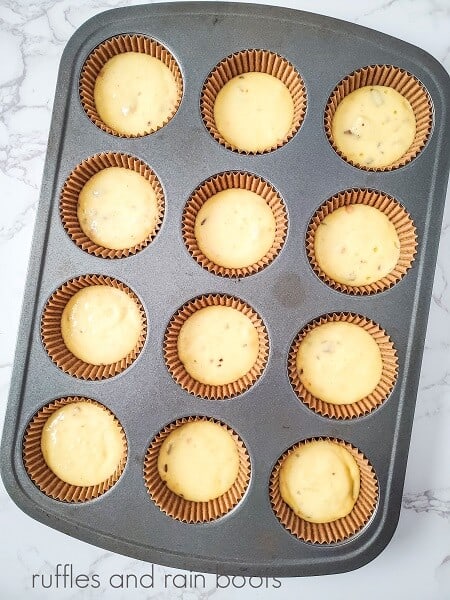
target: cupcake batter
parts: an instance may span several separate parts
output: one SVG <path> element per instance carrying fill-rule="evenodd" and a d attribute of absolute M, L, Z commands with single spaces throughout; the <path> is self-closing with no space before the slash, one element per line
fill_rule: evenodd
<path fill-rule="evenodd" d="M 236 444 L 231 435 L 219 424 L 208 421 L 197 421 L 184 424 L 172 431 L 163 442 L 158 457 L 158 471 L 161 478 L 172 492 L 188 500 L 198 502 L 206 502 L 219 497 L 229 490 L 237 478 L 239 469 L 239 457 Z"/>
<path fill-rule="evenodd" d="M 416 131 L 416 124 L 413 109 L 407 100 L 398 92 L 389 86 L 363 86 L 344 97 L 337 107 L 331 125 L 332 135 L 336 145 L 346 158 L 359 165 L 375 168 L 387 167 L 402 157 L 409 149 L 414 139 Z"/>
<path fill-rule="evenodd" d="M 217 129 L 224 139 L 239 150 L 250 152 L 261 152 L 269 150 L 278 144 L 284 141 L 292 126 L 294 114 L 294 103 L 288 88 L 277 78 L 269 74 L 257 72 L 249 72 L 237 76 L 228 81 L 218 94 L 214 106 L 214 117 Z"/>
<path fill-rule="evenodd" d="M 110 167 L 100 171 L 88 180 L 80 192 L 77 213 L 81 229 L 92 241 L 103 247 L 117 250 L 130 248 L 144 241 L 154 230 L 158 216 L 158 208 L 156 194 L 149 182 L 137 172 L 121 167 Z"/>
<path fill-rule="evenodd" d="M 109 286 L 93 285 L 79 290 L 69 301 L 64 309 L 61 320 L 61 332 L 66 347 L 77 357 L 87 363 L 97 365 L 111 364 L 124 358 L 136 347 L 142 330 L 142 319 L 138 305 L 126 292 Z"/>
<path fill-rule="evenodd" d="M 128 135 L 143 135 L 159 128 L 170 118 L 175 111 L 177 105 L 178 91 L 176 80 L 168 67 L 160 60 L 146 54 L 137 52 L 127 52 L 117 55 L 108 60 L 99 72 L 94 89 L 94 99 L 97 111 L 103 122 L 117 133 Z"/>
<path fill-rule="evenodd" d="M 112 414 L 95 404 L 80 401 L 64 405 L 53 413 L 44 425 L 41 440 L 41 448 L 45 461 L 50 469 L 62 480 L 72 485 L 81 486 L 97 485 L 105 481 L 114 474 L 124 454 L 124 444 L 122 432 Z"/>
<path fill-rule="evenodd" d="M 359 286 L 372 283 L 384 277 L 391 272 L 397 263 L 400 255 L 400 242 L 395 228 L 387 216 L 377 209 L 370 206 L 358 204 L 339 208 L 325 217 L 316 230 L 314 244 L 316 260 L 321 269 L 333 280 L 351 286 Z"/>
<path fill-rule="evenodd" d="M 204 384 L 217 385 L 224 385 L 237 380 L 248 372 L 253 366 L 256 361 L 259 350 L 258 332 L 249 318 L 236 308 L 221 306 L 208 306 L 197 311 L 190 316 L 181 327 L 177 344 L 179 357 L 187 372 L 196 380 Z"/>
<path fill-rule="evenodd" d="M 199 247 L 208 259 L 218 265 L 229 268 L 240 268 L 247 267 L 257 262 L 265 256 L 274 242 L 276 225 L 272 211 L 263 198 L 254 192 L 236 188 L 224 190 L 214 195 L 205 202 L 197 215 L 195 225 L 195 235 Z"/>
<path fill-rule="evenodd" d="M 352 510 L 358 497 L 360 488 L 360 473 L 357 463 L 349 451 L 336 443 L 324 440 L 315 440 L 300 446 L 285 459 L 280 469 L 280 492 L 283 499 L 299 517 L 313 523 L 324 523 L 331 522 L 348 515 Z"/>
<path fill-rule="evenodd" d="M 297 355 L 296 364 L 300 380 L 305 387 L 313 396 L 331 404 L 342 405 L 357 402 L 372 392 L 379 383 L 382 372 L 382 362 L 380 350 L 377 343 L 370 334 L 361 327 L 352 323 L 342 322 L 328 322 L 313 328 L 304 338 L 300 344 Z"/>

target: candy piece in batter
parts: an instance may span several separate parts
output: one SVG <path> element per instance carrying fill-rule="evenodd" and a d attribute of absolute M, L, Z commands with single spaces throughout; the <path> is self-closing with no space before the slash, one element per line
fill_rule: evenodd
<path fill-rule="evenodd" d="M 81 486 L 97 485 L 105 481 L 114 474 L 122 458 L 124 451 L 124 442 L 121 430 L 111 413 L 96 405 L 91 403 L 81 401 L 64 405 L 53 413 L 44 425 L 41 438 L 41 448 L 45 462 L 52 471 L 62 480 L 72 485 Z"/>
<path fill-rule="evenodd" d="M 315 257 L 320 268 L 333 280 L 351 286 L 359 286 L 369 284 L 378 280 L 390 273 L 397 263 L 400 255 L 400 242 L 395 227 L 386 215 L 379 210 L 370 206 L 362 205 L 349 205 L 336 210 L 325 217 L 316 230 L 314 242 Z"/>
<path fill-rule="evenodd" d="M 361 87 L 343 98 L 337 107 L 331 123 L 332 134 L 335 144 L 345 157 L 359 165 L 375 168 L 387 167 L 402 157 L 409 149 L 414 139 L 416 131 L 416 123 L 413 109 L 404 96 L 391 87 L 374 85 Z"/>
<path fill-rule="evenodd" d="M 299 517 L 313 523 L 322 523 L 331 522 L 348 515 L 352 510 L 358 498 L 360 487 L 360 473 L 357 463 L 349 451 L 336 443 L 324 440 L 315 440 L 300 446 L 291 453 L 284 461 L 280 469 L 280 492 L 283 499 Z"/>
<path fill-rule="evenodd" d="M 110 167 L 98 172 L 89 179 L 80 192 L 77 211 L 80 227 L 87 236 L 97 244 L 103 247 L 117 250 L 130 248 L 144 241 L 154 230 L 158 217 L 158 208 L 156 194 L 150 183 L 137 172 L 121 167 Z"/>
<path fill-rule="evenodd" d="M 136 347 L 142 330 L 142 319 L 138 305 L 126 292 L 109 286 L 93 285 L 79 290 L 69 301 L 64 309 L 61 320 L 61 332 L 66 347 L 77 357 L 87 363 L 101 365 L 111 364 L 124 358 Z"/>
<path fill-rule="evenodd" d="M 160 127 L 169 119 L 176 109 L 178 94 L 177 83 L 169 68 L 160 60 L 146 54 L 137 52 L 127 52 L 117 55 L 108 60 L 100 71 L 95 82 L 94 93 L 95 106 L 100 117 L 105 124 L 118 133 L 126 135 L 143 135 Z"/>
<path fill-rule="evenodd" d="M 266 73 L 251 72 L 239 75 L 228 81 L 218 94 L 214 106 L 214 117 L 217 129 L 222 137 L 229 143 L 241 151 L 254 152 L 260 152 L 269 150 L 285 140 L 292 126 L 294 113 L 294 103 L 288 88 L 277 78 Z"/>
<path fill-rule="evenodd" d="M 158 471 L 161 478 L 171 491 L 187 500 L 198 502 L 206 502 L 219 497 L 229 490 L 237 478 L 239 467 L 239 457 L 236 444 L 229 432 L 220 425 L 209 421 L 197 421 L 184 424 L 172 431 L 163 442 L 158 457 Z"/>
<path fill-rule="evenodd" d="M 296 364 L 300 380 L 305 387 L 313 396 L 331 404 L 342 405 L 357 402 L 372 392 L 380 381 L 382 370 L 382 362 L 381 353 L 378 345 L 371 335 L 361 327 L 353 323 L 341 322 L 329 322 L 315 327 L 304 337 L 299 346 L 296 360 Z"/>
<path fill-rule="evenodd" d="M 258 332 L 249 318 L 236 308 L 222 306 L 208 306 L 195 312 L 185 321 L 179 333 L 177 345 L 179 358 L 184 365 L 186 370 L 195 380 L 205 384 L 216 385 L 224 385 L 237 380 L 248 372 L 253 366 L 256 361 L 259 350 Z"/>
<path fill-rule="evenodd" d="M 274 216 L 270 208 L 262 197 L 251 191 L 233 188 L 221 191 L 208 199 L 197 214 L 195 225 L 195 235 L 199 247 L 208 259 L 216 264 L 228 268 L 240 268 L 247 267 L 257 262 L 265 256 L 274 242 L 276 225 Z"/>

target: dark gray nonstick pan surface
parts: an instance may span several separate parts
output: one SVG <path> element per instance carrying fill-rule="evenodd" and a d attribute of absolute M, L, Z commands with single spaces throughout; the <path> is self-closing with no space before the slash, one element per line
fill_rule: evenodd
<path fill-rule="evenodd" d="M 449 79 L 443 68 L 424 51 L 388 36 L 330 18 L 292 10 L 246 4 L 189 2 L 124 8 L 103 13 L 84 24 L 69 41 L 61 62 L 49 141 L 2 444 L 2 475 L 11 498 L 29 515 L 54 528 L 98 546 L 144 560 L 186 569 L 233 574 L 292 576 L 326 574 L 352 570 L 372 560 L 389 542 L 398 521 L 450 160 Z M 418 251 L 412 268 L 398 284 L 379 294 L 359 298 L 333 290 L 315 276 L 305 252 L 306 227 L 317 208 L 337 192 L 352 188 L 370 188 L 390 194 L 407 209 L 417 227 Z M 388 333 L 397 351 L 399 366 L 397 382 L 387 401 L 369 415 L 347 421 L 324 418 L 311 411 L 296 397 L 287 374 L 288 349 L 300 329 L 315 318 L 334 312 L 352 312 L 374 320 Z M 374 515 L 360 533 L 342 543 L 321 545 L 299 541 L 279 523 L 271 507 L 268 490 L 270 474 L 279 457 L 295 442 L 316 436 L 327 436 L 351 442 L 368 458 L 378 477 L 379 499 Z M 337 83 L 357 68 L 375 64 L 397 65 L 415 75 L 427 89 L 433 104 L 433 130 L 424 150 L 407 166 L 388 172 L 368 172 L 349 165 L 334 152 L 324 132 L 324 108 Z M 150 441 L 166 425 L 179 418 L 201 414 L 229 424 L 245 442 L 251 461 L 251 481 L 243 500 L 226 516 L 206 524 L 187 524 L 168 517 L 151 500 L 143 481 L 143 460 Z M 204 180 L 222 171 L 247 171 L 268 180 L 280 193 L 286 205 L 289 221 L 286 241 L 277 259 L 261 272 L 239 280 L 214 275 L 201 268 L 186 250 L 181 233 L 182 211 L 191 193 Z M 115 277 L 133 289 L 144 305 L 149 329 L 144 349 L 132 366 L 116 377 L 102 381 L 84 381 L 63 373 L 49 358 L 40 339 L 40 316 L 49 297 L 63 282 L 86 273 Z M 225 56 L 249 48 L 265 48 L 286 57 L 300 72 L 307 90 L 307 112 L 299 132 L 283 147 L 266 155 L 248 156 L 229 151 L 216 142 L 204 126 L 200 112 L 200 93 L 207 75 Z M 121 152 L 140 158 L 156 172 L 164 189 L 166 207 L 163 224 L 153 243 L 134 256 L 115 260 L 98 258 L 82 251 L 71 240 L 62 226 L 59 210 L 59 193 L 69 173 L 83 160 L 100 152 Z M 270 355 L 263 374 L 254 386 L 238 397 L 220 401 L 198 398 L 181 389 L 165 367 L 162 348 L 165 329 L 172 316 L 186 301 L 210 292 L 235 296 L 250 304 L 262 318 L 269 333 Z M 22 439 L 29 421 L 41 407 L 57 398 L 74 395 L 96 399 L 112 410 L 123 425 L 128 440 L 128 460 L 122 477 L 107 493 L 86 503 L 70 504 L 54 500 L 41 493 L 28 476 L 22 460 Z M 184 82 L 183 100 L 175 117 L 157 133 L 136 139 L 117 138 L 97 128 L 84 113 L 79 96 L 79 76 L 85 59 L 96 46 L 113 35 L 135 33 L 155 38 L 173 53 L 181 69 Z"/>

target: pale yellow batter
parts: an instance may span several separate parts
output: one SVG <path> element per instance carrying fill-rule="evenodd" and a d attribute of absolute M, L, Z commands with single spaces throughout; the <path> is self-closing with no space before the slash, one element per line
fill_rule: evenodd
<path fill-rule="evenodd" d="M 94 89 L 94 98 L 97 111 L 103 122 L 116 132 L 126 135 L 143 135 L 162 126 L 175 110 L 177 103 L 178 90 L 176 81 L 170 70 L 163 62 L 158 59 L 143 53 L 133 52 L 128 52 L 114 56 L 108 60 L 99 72 Z"/>
<path fill-rule="evenodd" d="M 80 192 L 77 211 L 80 225 L 84 233 L 93 241 L 102 247 L 119 250 L 129 248 L 144 241 L 154 230 L 158 216 L 158 208 L 156 194 L 149 182 L 137 172 L 121 167 L 110 167 L 100 171 L 90 178 Z"/>
<path fill-rule="evenodd" d="M 64 309 L 61 320 L 61 330 L 63 339 L 66 346 L 75 356 L 87 363 L 98 365 L 111 364 L 124 358 L 136 347 L 142 330 L 142 321 L 138 305 L 126 292 L 109 286 L 95 285 L 80 290 L 71 298 Z"/>
<path fill-rule="evenodd" d="M 350 452 L 340 445 L 324 440 L 318 440 L 309 442 L 299 447 L 286 458 L 280 469 L 280 492 L 283 499 L 299 517 L 313 523 L 322 523 L 331 522 L 348 515 L 352 510 L 358 497 L 360 488 L 360 474 L 358 466 Z"/>
<path fill-rule="evenodd" d="M 241 268 L 250 266 L 263 258 L 270 249 L 274 241 L 276 225 L 274 216 L 270 208 L 262 197 L 255 193 L 247 190 L 234 188 L 222 191 L 214 195 L 205 202 L 197 215 L 195 225 L 195 235 L 199 247 L 205 255 L 213 262 L 218 265 L 229 268 Z"/>
<path fill-rule="evenodd" d="M 231 435 L 219 424 L 207 421 L 198 421 L 184 424 L 170 433 L 164 441 L 161 447 L 158 458 L 158 473 L 171 491 L 187 500 L 198 502 L 205 502 L 215 499 L 227 492 L 236 480 L 239 469 L 239 457 L 236 444 Z"/>
<path fill-rule="evenodd" d="M 80 401 L 64 405 L 53 413 L 44 425 L 41 440 L 41 448 L 45 461 L 50 469 L 62 480 L 72 485 L 81 486 L 99 485 L 113 475 L 121 460 L 124 452 L 124 444 L 121 430 L 111 413 L 94 404 Z"/>
<path fill-rule="evenodd" d="M 338 209 L 326 216 L 316 230 L 314 243 L 315 255 L 319 266 L 332 280 L 351 286 L 359 286 L 375 282 L 390 273 L 397 263 L 400 253 L 400 242 L 394 226 L 386 215 L 377 209 L 366 205 L 350 205 Z"/>
<path fill-rule="evenodd" d="M 225 140 L 240 150 L 250 152 L 260 152 L 268 150 L 280 143 L 286 138 L 292 126 L 294 113 L 294 103 L 288 88 L 277 78 L 266 73 L 250 72 L 235 77 L 228 81 L 218 94 L 214 106 L 214 117 L 217 129 Z"/>
<path fill-rule="evenodd" d="M 372 168 L 377 168 L 389 166 L 400 158 L 408 151 L 415 137 L 416 125 L 413 109 L 407 100 L 398 92 L 392 88 L 385 86 L 366 86 L 356 90 L 343 98 L 337 108 L 332 121 L 332 135 L 338 148 L 346 158 L 358 164 Z"/>
<path fill-rule="evenodd" d="M 380 350 L 377 343 L 369 333 L 356 324 L 344 322 L 328 322 L 313 328 L 305 337 L 300 344 L 296 360 L 296 364 L 300 380 L 308 391 L 314 396 L 326 402 L 338 405 L 349 404 L 360 400 L 372 392 L 380 381 L 382 370 L 382 362 Z"/>
<path fill-rule="evenodd" d="M 231 307 L 219 306 L 208 306 L 197 311 L 187 319 L 181 328 L 177 342 L 179 358 L 184 365 L 187 372 L 196 380 L 204 384 L 221 385 L 233 382 L 246 374 L 253 366 L 257 358 L 259 350 L 258 332 L 249 318 L 240 311 Z"/>

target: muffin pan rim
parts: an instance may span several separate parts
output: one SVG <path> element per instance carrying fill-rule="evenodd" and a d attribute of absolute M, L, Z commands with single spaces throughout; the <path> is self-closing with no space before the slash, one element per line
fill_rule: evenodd
<path fill-rule="evenodd" d="M 326 18 L 306 15 L 305 13 L 298 13 L 297 11 L 293 11 L 271 8 L 273 9 L 266 9 L 262 8 L 259 15 L 256 17 L 259 18 L 263 15 L 271 15 L 271 16 L 283 14 L 284 15 L 288 15 L 291 17 L 294 15 L 300 15 L 301 19 L 306 20 L 308 25 L 310 23 L 314 24 L 318 22 L 321 23 L 326 22 L 327 27 L 333 29 L 329 24 L 330 20 Z M 292 564 L 292 561 L 286 560 L 284 567 L 279 564 L 275 565 L 271 564 L 264 569 L 265 574 L 270 573 L 289 574 L 307 574 L 303 568 L 303 572 L 299 573 L 298 570 L 302 571 L 302 567 L 297 563 L 296 566 Z M 361 564 L 363 562 L 367 562 L 368 555 L 366 554 L 362 560 L 361 556 L 359 559 L 353 560 L 350 567 L 350 562 L 347 560 L 346 566 L 344 568 L 344 563 L 334 560 L 331 568 L 335 571 L 338 570 L 348 570 L 348 568 L 354 568 L 356 563 Z M 254 11 L 255 9 L 254 5 L 246 6 L 242 7 L 234 7 L 234 14 L 238 14 L 243 13 L 249 18 L 248 11 Z M 431 266 L 431 272 L 432 270 L 433 262 L 433 258 L 427 260 L 424 254 L 420 252 L 419 261 L 419 265 L 422 269 L 424 265 Z M 196 556 L 192 556 L 193 564 L 200 565 L 211 569 L 213 566 L 209 560 L 205 558 L 205 564 L 202 565 L 200 557 Z M 222 565 L 223 567 L 222 571 L 228 570 L 228 572 L 233 572 L 232 569 L 233 569 L 235 573 L 238 567 L 235 563 L 233 568 L 231 565 L 232 561 L 229 557 L 225 562 L 226 564 Z M 154 13 L 159 14 L 163 11 L 172 10 L 177 14 L 177 9 L 166 5 L 162 7 L 150 7 L 156 12 Z M 416 290 L 416 297 L 422 297 L 427 295 L 423 293 L 423 281 L 419 281 Z M 33 320 L 33 316 L 29 316 L 31 317 L 25 319 L 22 325 L 21 329 L 22 335 L 24 334 L 31 321 Z M 34 304 L 36 299 L 34 291 L 27 290 L 25 298 Z M 442 181 L 433 180 L 432 183 L 433 183 L 432 190 L 443 188 Z M 19 382 L 13 381 L 10 398 L 11 398 L 20 386 Z M 8 479 L 8 482 L 11 483 L 11 479 L 5 473 L 5 464 L 9 459 L 4 457 L 3 461 L 3 471 L 5 479 Z M 155 549 L 154 556 L 159 558 L 159 560 L 164 559 L 164 556 L 161 556 L 159 549 Z M 39 278 L 41 278 L 41 274 L 39 270 L 39 264 L 36 259 L 33 261 L 37 268 L 35 272 L 39 275 Z M 411 364 L 407 366 L 407 369 L 411 370 L 414 362 L 420 362 L 420 357 L 416 357 Z M 419 337 L 421 336 L 423 339 L 424 331 L 424 327 L 418 327 Z M 197 16 L 201 13 L 204 7 L 200 5 L 195 5 L 197 8 Z M 353 27 L 348 24 L 345 27 L 341 25 L 345 30 L 354 31 Z M 6 431 L 6 435 L 4 437 L 4 448 L 6 441 L 12 437 Z M 422 314 L 425 312 L 422 306 L 420 311 L 415 310 L 414 314 L 416 319 L 418 312 Z M 225 6 L 215 6 L 215 10 L 216 12 L 226 8 Z M 39 252 L 39 246 L 42 248 L 41 240 L 35 240 L 37 245 L 37 249 Z M 431 251 L 436 248 L 437 244 L 432 242 L 431 241 L 430 246 Z M 44 224 L 38 220 L 38 229 L 42 230 Z M 395 464 L 391 465 L 392 468 L 397 467 L 397 472 L 399 469 L 398 464 L 398 460 L 397 458 Z M 253 563 L 249 564 L 253 570 L 257 570 L 258 567 Z M 124 542 L 123 547 L 127 549 L 127 552 L 130 552 L 130 547 Z M 43 191 L 48 190 L 48 183 L 44 182 Z M 103 536 L 99 535 L 99 539 L 103 540 L 103 544 L 105 544 L 105 540 L 107 536 Z M 445 164 L 444 158 L 440 155 L 441 169 L 444 162 Z M 45 290 L 49 283 L 44 280 L 43 289 Z M 136 10 L 134 13 L 135 15 L 142 14 L 142 10 Z M 56 170 L 47 165 L 51 176 L 52 172 Z M 31 277 L 31 281 L 38 279 L 37 278 L 37 274 Z M 437 201 L 433 201 L 433 203 L 431 198 L 430 201 L 434 207 L 437 203 Z M 54 122 L 52 125 L 52 132 L 56 128 Z M 227 294 L 230 288 L 228 286 L 224 292 Z M 168 556 L 172 556 L 174 553 L 166 552 Z M 68 78 L 69 76 L 68 74 L 66 77 L 62 77 L 61 81 Z M 27 512 L 40 512 L 31 509 Z M 383 36 L 382 39 L 392 39 L 385 36 Z M 19 364 L 19 370 L 25 365 Z M 10 402 L 8 410 L 12 411 Z M 185 10 L 187 5 L 183 5 L 182 9 Z M 207 6 L 203 12 L 206 13 L 208 9 Z M 317 574 L 318 570 L 316 567 L 314 574 Z M 11 492 L 12 491 L 11 486 L 7 489 Z M 139 551 L 135 548 L 134 552 L 136 553 Z M 405 46 L 400 43 L 400 48 Z M 402 403 L 404 403 L 405 398 L 402 398 Z M 400 466 L 400 471 L 403 471 L 402 466 Z M 433 144 L 434 150 L 437 144 Z M 208 5 L 210 11 L 211 9 L 211 5 Z M 118 10 L 126 11 L 126 9 L 120 9 Z M 45 210 L 44 202 L 42 202 L 42 204 Z M 18 496 L 16 493 L 16 500 L 18 500 Z M 56 178 L 53 185 L 56 185 Z M 442 106 L 440 106 L 438 110 L 441 110 Z M 373 314 L 370 314 L 370 318 L 372 318 Z M 276 568 L 278 569 L 278 571 L 272 570 Z M 86 25 L 83 31 L 83 33 L 86 29 Z M 165 560 L 167 565 L 167 556 Z M 409 44 L 408 47 L 413 48 Z M 264 177 L 264 173 L 260 174 Z M 313 574 L 310 570 L 309 574 Z M 5 453 L 2 453 L 3 458 Z M 448 164 L 448 159 L 446 160 L 447 164 Z M 427 193 L 430 195 L 431 191 Z M 107 13 L 111 15 L 113 13 Z M 285 16 L 285 20 L 288 18 Z M 442 135 L 442 129 L 441 131 L 441 137 Z M 322 557 L 324 554 L 322 551 Z M 175 564 L 181 564 L 179 562 Z M 289 572 L 289 566 L 291 570 Z M 141 154 L 139 151 L 138 155 Z M 297 143 L 297 148 L 299 147 Z M 425 301 L 425 306 L 427 303 Z M 73 528 L 71 532 L 73 533 Z M 111 548 L 111 543 L 109 547 Z M 430 148 L 430 145 L 427 147 Z M 244 293 L 247 295 L 247 292 Z M 42 215 L 40 218 L 42 219 Z M 19 395 L 20 398 L 20 392 Z"/>

